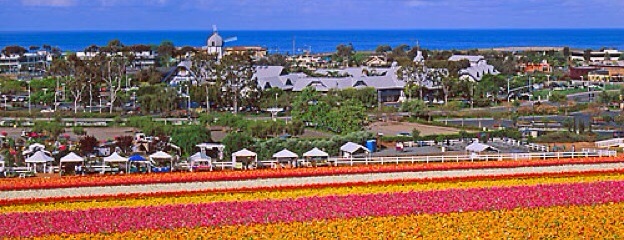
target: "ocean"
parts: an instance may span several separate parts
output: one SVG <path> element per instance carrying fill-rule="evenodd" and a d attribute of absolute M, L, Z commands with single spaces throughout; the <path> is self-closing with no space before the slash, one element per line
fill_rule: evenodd
<path fill-rule="evenodd" d="M 624 29 L 549 29 L 529 30 L 524 30 L 324 30 L 302 31 L 219 31 L 224 38 L 237 37 L 236 41 L 226 43 L 226 46 L 259 46 L 266 47 L 270 53 L 293 53 L 293 38 L 297 54 L 309 49 L 313 52 L 333 52 L 338 44 L 352 44 L 356 50 L 373 50 L 380 44 L 395 46 L 402 44 L 416 45 L 418 43 L 423 48 L 439 50 L 535 46 L 545 46 L 560 47 L 565 46 L 582 49 L 608 47 L 624 49 Z M 11 45 L 18 45 L 26 47 L 46 44 L 59 47 L 64 51 L 74 51 L 81 50 L 92 44 L 105 45 L 110 39 L 118 39 L 124 44 L 158 44 L 165 40 L 171 41 L 177 46 L 202 46 L 212 31 L 76 31 L 54 32 L 49 31 L 33 32 L 0 32 L 0 47 Z"/>

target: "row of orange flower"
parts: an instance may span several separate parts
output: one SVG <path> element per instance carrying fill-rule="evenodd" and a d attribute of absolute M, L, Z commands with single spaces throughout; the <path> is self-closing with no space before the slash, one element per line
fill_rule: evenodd
<path fill-rule="evenodd" d="M 182 172 L 144 175 L 135 174 L 112 176 L 89 176 L 85 177 L 77 176 L 58 178 L 49 178 L 9 179 L 0 180 L 0 191 L 15 190 L 60 188 L 77 187 L 131 185 L 157 183 L 171 183 L 213 181 L 244 180 L 249 179 L 294 177 L 325 176 L 351 174 L 422 171 L 489 168 L 504 168 L 538 166 L 550 166 L 568 164 L 604 163 L 622 162 L 624 159 L 615 157 L 593 157 L 591 158 L 582 158 L 535 160 L 481 162 L 438 163 L 420 164 L 374 165 L 341 167 L 319 168 L 275 169 L 266 169 L 246 171 L 224 171 L 189 173 Z"/>

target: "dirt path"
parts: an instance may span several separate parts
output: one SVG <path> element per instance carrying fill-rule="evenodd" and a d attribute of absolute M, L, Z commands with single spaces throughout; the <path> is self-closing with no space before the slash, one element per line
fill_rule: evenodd
<path fill-rule="evenodd" d="M 390 136 L 394 136 L 399 133 L 404 132 L 411 133 L 412 129 L 416 128 L 421 132 L 421 136 L 433 135 L 438 134 L 452 134 L 459 133 L 460 129 L 449 127 L 442 127 L 422 124 L 418 123 L 402 122 L 376 122 L 370 126 L 369 131 L 375 133 L 381 132 L 385 135 Z"/>

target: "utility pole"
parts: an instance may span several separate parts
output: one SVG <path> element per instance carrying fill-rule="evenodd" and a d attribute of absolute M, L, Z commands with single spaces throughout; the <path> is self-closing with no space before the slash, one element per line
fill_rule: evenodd
<path fill-rule="evenodd" d="M 31 90 L 30 81 L 26 82 L 28 83 L 28 106 L 29 114 L 31 114 Z"/>

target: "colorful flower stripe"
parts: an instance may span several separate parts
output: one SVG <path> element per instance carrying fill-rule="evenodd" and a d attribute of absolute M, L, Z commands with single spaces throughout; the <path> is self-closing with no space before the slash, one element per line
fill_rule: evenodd
<path fill-rule="evenodd" d="M 72 201 L 52 203 L 48 202 L 36 202 L 29 204 L 17 204 L 0 206 L 0 213 L 21 212 L 32 212 L 82 210 L 94 208 L 139 207 L 157 206 L 179 204 L 194 204 L 218 202 L 247 201 L 293 199 L 305 197 L 339 196 L 361 194 L 394 193 L 399 192 L 424 191 L 452 189 L 485 188 L 519 186 L 531 186 L 543 184 L 562 184 L 605 181 L 624 181 L 624 175 L 620 174 L 615 175 L 605 174 L 600 175 L 557 177 L 543 177 L 512 179 L 461 181 L 443 182 L 408 182 L 385 184 L 374 184 L 314 188 L 282 189 L 276 188 L 271 191 L 253 191 L 247 192 L 213 193 L 189 195 L 178 195 L 172 192 L 170 196 L 157 196 L 137 198 L 115 198 L 93 199 L 78 201 Z"/>
<path fill-rule="evenodd" d="M 570 164 L 605 163 L 624 162 L 623 158 L 609 157 L 596 157 L 594 158 L 554 159 L 544 160 L 501 161 L 489 162 L 471 162 L 418 164 L 376 165 L 345 167 L 311 168 L 283 169 L 267 169 L 248 171 L 225 171 L 190 173 L 183 172 L 160 174 L 133 174 L 117 176 L 101 176 L 50 178 L 8 179 L 0 180 L 0 191 L 13 190 L 40 189 L 97 186 L 107 186 L 130 185 L 157 183 L 169 183 L 215 181 L 241 180 L 265 178 L 274 178 L 320 176 L 325 176 L 349 174 L 376 173 L 402 172 L 467 169 L 500 168 L 551 166 Z"/>
<path fill-rule="evenodd" d="M 624 203 L 589 206 L 562 206 L 543 208 L 505 210 L 501 211 L 487 211 L 441 214 L 429 214 L 381 217 L 371 217 L 283 223 L 245 225 L 234 225 L 219 227 L 182 228 L 161 230 L 146 230 L 116 233 L 64 235 L 46 236 L 40 239 L 124 239 L 244 239 L 409 239 L 573 239 L 621 239 L 624 235 Z"/>
<path fill-rule="evenodd" d="M 307 189 L 336 188 L 334 187 L 351 187 L 402 184 L 431 183 L 451 183 L 456 182 L 487 181 L 513 179 L 518 180 L 532 178 L 549 178 L 602 176 L 624 174 L 624 169 L 616 169 L 612 170 L 598 170 L 559 172 L 533 173 L 504 174 L 492 176 L 467 176 L 445 177 L 430 178 L 408 179 L 400 179 L 359 182 L 325 183 L 298 185 L 288 185 L 264 187 L 241 187 L 226 189 L 214 189 L 168 192 L 130 193 L 79 196 L 57 197 L 38 198 L 4 199 L 0 199 L 0 206 L 14 206 L 21 205 L 66 202 L 78 202 L 85 201 L 100 202 L 110 200 L 115 200 L 160 197 L 177 197 L 203 195 L 213 194 L 263 192 L 272 192 L 277 191 L 281 192 L 294 190 Z"/>
<path fill-rule="evenodd" d="M 512 209 L 521 207 L 530 208 L 569 205 L 590 205 L 624 201 L 624 180 L 603 182 L 530 186 L 486 188 L 401 193 L 316 197 L 281 200 L 269 200 L 246 202 L 222 202 L 202 204 L 173 205 L 150 207 L 98 209 L 25 213 L 11 213 L 2 215 L 4 221 L 0 223 L 0 236 L 19 237 L 41 236 L 55 234 L 67 234 L 134 231 L 144 229 L 170 229 L 175 228 L 248 224 L 260 224 L 282 222 L 312 221 L 327 219 L 339 219 L 365 217 L 399 216 L 415 214 L 431 214 L 457 212 Z"/>

